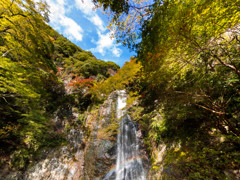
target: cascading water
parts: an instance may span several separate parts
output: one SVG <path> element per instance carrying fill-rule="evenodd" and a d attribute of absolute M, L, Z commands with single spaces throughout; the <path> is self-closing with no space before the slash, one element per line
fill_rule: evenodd
<path fill-rule="evenodd" d="M 138 141 L 137 134 L 136 136 L 137 131 L 135 123 L 131 120 L 130 116 L 126 114 L 124 115 L 125 110 L 124 112 L 123 108 L 126 106 L 126 94 L 124 90 L 120 90 L 122 91 L 118 91 L 117 112 L 117 117 L 118 119 L 122 118 L 121 122 L 120 123 L 119 131 L 120 131 L 117 138 L 117 154 L 116 175 L 116 180 L 144 180 L 146 179 L 143 166 L 142 161 L 138 156 L 139 151 L 138 148 Z"/>

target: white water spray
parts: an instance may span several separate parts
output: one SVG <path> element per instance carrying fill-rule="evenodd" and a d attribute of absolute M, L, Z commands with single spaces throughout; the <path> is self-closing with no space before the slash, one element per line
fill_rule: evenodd
<path fill-rule="evenodd" d="M 139 154 L 138 145 L 138 139 L 136 135 L 137 132 L 135 123 L 131 120 L 130 116 L 126 114 L 124 109 L 126 105 L 126 98 L 127 100 L 126 94 L 124 90 L 120 90 L 122 91 L 118 91 L 117 112 L 117 117 L 118 119 L 123 118 L 120 122 L 119 132 L 117 140 L 117 154 L 116 175 L 116 180 L 144 180 L 146 179 L 143 166 L 142 161 L 139 157 L 138 152 Z"/>

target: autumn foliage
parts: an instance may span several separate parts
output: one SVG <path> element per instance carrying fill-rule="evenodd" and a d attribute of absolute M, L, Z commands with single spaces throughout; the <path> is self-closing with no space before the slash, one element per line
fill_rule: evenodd
<path fill-rule="evenodd" d="M 87 87 L 89 88 L 93 87 L 93 83 L 94 79 L 90 78 L 86 79 L 82 79 L 82 78 L 78 76 L 76 77 L 72 80 L 69 82 L 67 86 L 69 87 L 73 87 L 75 89 L 79 88 L 83 88 Z"/>
<path fill-rule="evenodd" d="M 137 63 L 135 58 L 133 58 L 129 61 L 127 63 L 126 61 L 124 65 L 117 73 L 110 77 L 106 80 L 98 83 L 91 89 L 91 93 L 92 93 L 94 97 L 99 98 L 103 96 L 106 97 L 112 92 L 116 90 L 125 89 L 127 85 L 134 81 L 134 79 L 139 72 L 140 72 L 141 65 Z"/>

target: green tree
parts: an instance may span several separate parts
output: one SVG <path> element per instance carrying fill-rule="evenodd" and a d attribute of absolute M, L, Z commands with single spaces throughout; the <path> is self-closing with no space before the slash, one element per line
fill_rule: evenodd
<path fill-rule="evenodd" d="M 47 113 L 53 111 L 51 101 L 58 95 L 62 93 L 63 89 L 62 83 L 60 83 L 56 75 L 57 70 L 53 61 L 52 56 L 54 48 L 52 41 L 48 34 L 52 29 L 46 23 L 48 19 L 47 15 L 48 11 L 45 3 L 35 3 L 32 1 L 20 1 L 0 0 L 0 19 L 1 23 L 0 30 L 0 37 L 1 41 L 0 46 L 0 113 L 0 131 L 1 155 L 8 155 L 14 151 L 26 152 L 19 154 L 17 160 L 12 163 L 20 168 L 23 168 L 33 153 L 34 153 L 46 143 L 48 136 L 53 134 L 49 121 L 50 117 Z M 29 157 L 24 158 L 25 155 Z"/>
<path fill-rule="evenodd" d="M 123 38 L 118 39 L 124 43 L 127 42 L 136 47 L 138 55 L 138 60 L 144 69 L 139 77 L 140 81 L 140 94 L 145 95 L 141 99 L 143 104 L 146 106 L 144 112 L 150 116 L 156 111 L 160 112 L 163 116 L 163 120 L 159 119 L 149 120 L 143 118 L 143 120 L 150 124 L 145 131 L 158 142 L 163 142 L 169 145 L 169 162 L 166 161 L 165 167 L 173 166 L 174 171 L 181 173 L 185 177 L 189 179 L 207 179 L 226 178 L 223 172 L 227 169 L 236 169 L 239 165 L 240 155 L 237 153 L 239 144 L 239 99 L 240 95 L 239 90 L 240 71 L 239 50 L 239 10 L 240 0 L 231 0 L 223 1 L 217 0 L 205 1 L 199 0 L 195 1 L 191 0 L 184 1 L 172 0 L 156 1 L 152 4 L 149 9 L 145 9 L 146 17 L 140 24 L 131 24 L 134 26 L 140 25 L 140 37 L 139 41 L 132 41 L 133 32 L 122 33 L 121 29 L 124 22 L 122 18 L 117 19 L 113 22 L 118 32 Z M 181 148 L 175 152 L 176 148 L 172 144 L 180 144 Z M 118 12 L 113 12 L 116 17 L 120 17 Z M 204 146 L 205 149 L 203 154 L 199 153 Z M 186 155 L 176 159 L 181 153 Z M 151 132 L 156 132 L 153 136 Z"/>
<path fill-rule="evenodd" d="M 129 84 L 133 82 L 138 73 L 140 72 L 141 66 L 140 64 L 136 63 L 136 59 L 132 58 L 129 62 L 126 62 L 122 68 L 117 71 L 117 73 L 107 79 L 96 84 L 91 90 L 91 92 L 96 99 L 99 99 L 107 97 L 110 93 L 116 90 L 119 90 L 124 89 L 129 86 Z"/>

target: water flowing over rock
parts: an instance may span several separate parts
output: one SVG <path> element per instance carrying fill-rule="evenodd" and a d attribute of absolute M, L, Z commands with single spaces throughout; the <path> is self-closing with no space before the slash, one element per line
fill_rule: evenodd
<path fill-rule="evenodd" d="M 132 122 L 131 118 L 127 115 L 125 115 L 120 123 L 120 132 L 118 136 L 118 140 L 117 144 L 118 148 L 117 155 L 116 179 L 117 180 L 145 180 L 145 173 L 143 168 L 143 164 L 141 158 L 139 156 L 138 143 L 138 139 L 136 135 L 137 133 L 136 129 L 136 125 Z"/>
<path fill-rule="evenodd" d="M 119 119 L 123 116 L 126 111 L 124 108 L 125 108 L 127 103 L 126 104 L 127 99 L 126 92 L 123 90 L 121 90 L 117 92 L 118 96 L 117 101 L 117 113 L 116 111 L 117 115 L 117 119 Z"/>
<path fill-rule="evenodd" d="M 85 169 L 86 179 L 115 180 L 141 180 L 145 179 L 146 162 L 144 167 L 143 163 L 142 165 L 141 155 L 144 150 L 139 154 L 139 148 L 143 143 L 138 140 L 141 135 L 140 131 L 137 130 L 137 124 L 131 120 L 130 116 L 126 115 L 127 111 L 125 108 L 126 104 L 127 96 L 124 90 L 120 90 L 122 91 L 113 92 L 109 97 L 107 101 L 103 104 L 98 113 L 99 122 L 97 120 L 94 125 L 95 129 L 94 131 L 95 133 L 91 135 L 92 142 L 87 145 L 85 156 L 86 156 L 85 160 L 86 164 Z M 109 128 L 113 130 L 115 127 L 115 130 L 111 133 L 107 135 L 105 130 L 109 131 Z M 123 144 L 119 143 L 120 139 L 122 139 L 121 142 L 125 141 Z M 126 126 L 129 129 L 126 132 Z M 103 137 L 102 132 L 105 132 Z M 124 139 L 120 137 L 127 137 Z M 121 126 L 124 125 L 124 128 Z M 112 127 L 114 124 L 114 128 Z"/>
<path fill-rule="evenodd" d="M 126 103 L 126 98 L 124 95 L 124 91 L 119 91 L 118 101 L 117 108 L 117 116 L 119 119 L 123 115 L 120 125 L 117 143 L 117 154 L 116 175 L 116 180 L 145 180 L 145 174 L 141 158 L 139 158 L 139 151 L 138 147 L 139 145 L 137 135 L 137 130 L 136 125 L 131 119 L 129 115 L 124 115 L 125 110 L 124 112 L 123 108 L 125 107 Z"/>

